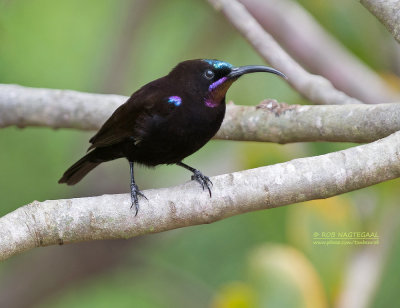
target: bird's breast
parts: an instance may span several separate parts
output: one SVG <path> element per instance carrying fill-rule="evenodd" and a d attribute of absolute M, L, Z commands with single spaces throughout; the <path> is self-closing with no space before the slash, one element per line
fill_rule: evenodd
<path fill-rule="evenodd" d="M 206 104 L 207 100 L 206 99 L 199 102 L 195 106 L 191 106 L 186 110 L 182 110 L 179 114 L 177 113 L 175 117 L 175 121 L 179 122 L 179 119 L 183 119 L 182 126 L 177 131 L 178 134 L 187 134 L 194 138 L 207 138 L 209 139 L 213 137 L 220 127 L 225 114 L 225 102 L 217 104 L 213 104 L 212 108 Z"/>

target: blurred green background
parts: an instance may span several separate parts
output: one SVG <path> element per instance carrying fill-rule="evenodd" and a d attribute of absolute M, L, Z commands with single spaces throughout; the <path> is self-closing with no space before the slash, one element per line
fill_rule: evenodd
<path fill-rule="evenodd" d="M 0 307 L 335 307 L 346 292 L 353 262 L 363 253 L 382 258 L 364 271 L 365 279 L 374 281 L 375 285 L 368 294 L 369 307 L 390 307 L 398 301 L 400 238 L 394 217 L 398 217 L 399 181 L 395 180 L 338 197 L 242 215 L 209 225 L 192 227 L 128 240 L 95 242 L 36 249 L 10 259 L 0 264 Z M 142 85 L 167 73 L 179 61 L 195 58 L 216 58 L 238 65 L 265 63 L 235 29 L 205 1 L 108 0 L 64 1 L 40 0 L 0 0 L 0 83 L 13 83 L 27 86 L 129 95 Z M 128 164 L 123 160 L 111 162 L 96 169 L 75 187 L 56 184 L 62 172 L 86 152 L 91 132 L 37 128 L 19 129 L 12 127 L 0 130 L 0 210 L 1 216 L 31 201 L 128 192 Z M 301 4 L 330 32 L 361 59 L 382 75 L 395 71 L 395 61 L 386 57 L 394 47 L 390 37 L 374 18 L 358 3 L 343 0 L 334 2 L 310 0 L 301 0 Z M 210 176 L 287 161 L 295 158 L 321 154 L 353 146 L 349 144 L 310 143 L 282 145 L 245 142 L 212 141 L 185 161 Z M 227 98 L 238 104 L 254 105 L 266 97 L 295 104 L 307 103 L 281 80 L 272 76 L 254 74 L 242 79 L 229 90 Z M 319 246 L 312 243 L 313 233 L 323 231 L 360 231 L 379 232 L 381 242 L 377 247 L 354 246 Z M 136 178 L 141 189 L 170 186 L 189 180 L 190 174 L 181 168 L 161 166 L 151 170 L 141 168 Z M 383 273 L 375 277 L 373 273 L 380 265 Z"/>

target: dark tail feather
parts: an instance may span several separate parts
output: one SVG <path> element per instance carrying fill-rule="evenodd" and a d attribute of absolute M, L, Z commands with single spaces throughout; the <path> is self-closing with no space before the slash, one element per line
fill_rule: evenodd
<path fill-rule="evenodd" d="M 101 163 L 101 161 L 94 162 L 90 161 L 93 157 L 93 151 L 92 151 L 78 161 L 67 170 L 62 177 L 58 182 L 59 183 L 65 183 L 69 185 L 73 185 L 77 183 L 93 169 Z"/>

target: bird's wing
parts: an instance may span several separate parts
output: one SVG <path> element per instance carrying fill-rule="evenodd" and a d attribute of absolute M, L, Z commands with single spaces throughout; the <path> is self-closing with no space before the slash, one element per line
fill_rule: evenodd
<path fill-rule="evenodd" d="M 128 125 L 129 116 L 127 112 L 127 107 L 128 101 L 116 109 L 109 119 L 105 122 L 98 132 L 88 141 L 93 144 L 89 147 L 88 151 L 93 148 L 103 147 L 115 144 L 120 142 L 126 138 L 130 136 L 130 131 Z"/>
<path fill-rule="evenodd" d="M 140 89 L 131 96 L 128 101 L 115 110 L 115 111 L 94 136 L 89 141 L 93 144 L 88 149 L 110 146 L 123 141 L 128 138 L 132 138 L 134 142 L 140 142 L 142 136 L 140 136 L 141 126 L 148 119 L 155 116 L 160 117 L 166 117 L 173 110 L 165 102 L 167 99 L 160 89 L 157 82 L 153 82 Z"/>

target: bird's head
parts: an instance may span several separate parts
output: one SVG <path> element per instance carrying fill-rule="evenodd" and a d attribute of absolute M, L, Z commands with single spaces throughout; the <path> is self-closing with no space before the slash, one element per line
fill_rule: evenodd
<path fill-rule="evenodd" d="M 170 74 L 174 79 L 176 81 L 187 89 L 204 98 L 204 103 L 207 107 L 214 108 L 221 104 L 224 100 L 227 91 L 234 81 L 245 74 L 257 72 L 266 72 L 276 74 L 286 79 L 288 78 L 278 70 L 265 66 L 252 66 L 254 65 L 235 67 L 227 62 L 211 59 L 203 59 L 201 60 L 190 60 L 179 63 L 171 72 Z"/>

